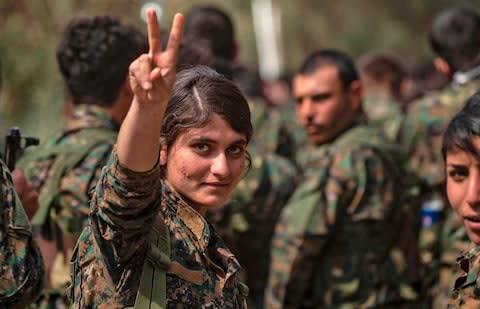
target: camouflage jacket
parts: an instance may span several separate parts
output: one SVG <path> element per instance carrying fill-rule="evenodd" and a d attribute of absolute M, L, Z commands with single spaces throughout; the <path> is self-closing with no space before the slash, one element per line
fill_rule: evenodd
<path fill-rule="evenodd" d="M 406 189 L 403 185 L 402 154 L 396 146 L 382 138 L 374 130 L 361 126 L 354 126 L 338 137 L 333 143 L 309 149 L 309 157 L 305 159 L 305 176 L 282 213 L 274 234 L 271 256 L 272 260 L 266 294 L 265 308 L 384 308 L 389 305 L 396 309 L 399 304 L 417 300 L 418 296 L 410 284 L 419 274 L 409 267 L 407 260 L 408 253 L 401 249 L 398 231 L 415 237 L 412 226 L 400 227 L 401 214 L 404 210 L 401 201 Z"/>
<path fill-rule="evenodd" d="M 168 270 L 166 281 L 167 308 L 243 308 L 245 292 L 237 278 L 240 265 L 213 228 L 206 220 L 185 202 L 160 179 L 160 170 L 159 166 L 146 173 L 137 173 L 120 166 L 114 152 L 112 163 L 105 167 L 98 185 L 93 195 L 89 226 L 85 228 L 80 237 L 72 259 L 73 265 L 73 283 L 71 291 L 72 308 L 122 308 L 134 305 L 147 249 L 147 237 L 155 216 L 160 212 L 166 225 L 170 231 L 171 250 L 170 259 L 182 271 Z M 194 272 L 201 274 L 197 280 L 193 280 L 184 274 Z"/>
<path fill-rule="evenodd" d="M 22 205 L 15 191 L 10 173 L 4 163 L 0 160 L 1 193 L 0 226 L 0 308 L 23 308 L 29 303 L 35 300 L 42 288 L 44 275 L 43 268 L 43 260 L 38 248 L 32 239 L 32 230 Z"/>
<path fill-rule="evenodd" d="M 102 168 L 107 161 L 114 143 L 118 127 L 105 113 L 101 108 L 91 105 L 80 105 L 75 107 L 72 119 L 69 120 L 65 129 L 41 146 L 31 150 L 19 164 L 24 168 L 25 172 L 39 193 L 40 203 L 40 210 L 32 221 L 39 222 L 38 217 L 45 207 L 49 209 L 47 221 L 53 219 L 64 232 L 78 236 L 87 222 L 89 207 L 88 203 L 90 190 L 95 187 Z M 44 152 L 48 154 L 50 148 L 61 144 L 65 152 L 78 148 L 80 152 L 87 153 L 75 166 L 65 172 L 61 177 L 60 183 L 49 188 L 45 184 L 48 178 L 53 176 L 57 172 L 53 166 L 55 160 L 48 156 L 44 158 L 35 155 Z M 100 133 L 104 132 L 105 137 L 91 148 L 81 151 L 82 145 L 86 145 Z M 45 205 L 45 201 L 51 201 L 50 205 Z"/>
<path fill-rule="evenodd" d="M 387 137 L 394 141 L 398 139 L 399 132 L 404 118 L 404 114 L 401 108 L 400 103 L 391 98 L 370 94 L 372 95 L 366 95 L 363 101 L 363 107 L 368 119 L 368 123 L 378 128 L 384 132 Z"/>
<path fill-rule="evenodd" d="M 463 254 L 457 259 L 459 270 L 455 283 L 448 302 L 448 309 L 459 308 L 480 308 L 480 246 L 477 246 Z"/>

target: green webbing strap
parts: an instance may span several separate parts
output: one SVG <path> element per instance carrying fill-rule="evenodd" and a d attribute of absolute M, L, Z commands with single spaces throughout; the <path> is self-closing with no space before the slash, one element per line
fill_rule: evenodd
<path fill-rule="evenodd" d="M 149 246 L 146 259 L 144 263 L 139 288 L 133 309 L 166 309 L 166 272 L 170 266 L 170 244 L 169 231 L 163 220 L 156 220 L 160 224 L 155 224 L 149 235 Z"/>
<path fill-rule="evenodd" d="M 96 128 L 96 134 L 92 134 L 92 130 L 84 130 L 78 133 L 78 137 L 87 142 L 82 144 L 58 144 L 47 147 L 41 151 L 34 152 L 27 158 L 31 162 L 47 159 L 49 157 L 55 157 L 55 161 L 50 169 L 51 173 L 44 184 L 44 194 L 40 197 L 39 202 L 40 207 L 32 219 L 32 225 L 42 225 L 47 221 L 52 203 L 57 197 L 58 189 L 63 176 L 67 172 L 73 168 L 90 152 L 93 147 L 103 143 L 111 143 L 112 139 L 115 137 L 116 133 L 109 130 Z M 89 203 L 85 198 L 81 198 L 80 203 Z"/>

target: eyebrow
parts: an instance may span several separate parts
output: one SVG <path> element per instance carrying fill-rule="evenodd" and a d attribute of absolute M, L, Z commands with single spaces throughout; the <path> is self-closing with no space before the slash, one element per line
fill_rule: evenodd
<path fill-rule="evenodd" d="M 459 168 L 460 168 L 467 167 L 465 166 L 467 165 L 463 164 L 447 163 L 446 165 L 450 167 Z"/>
<path fill-rule="evenodd" d="M 217 143 L 217 141 L 211 138 L 203 136 L 199 136 L 197 137 L 192 137 L 192 141 L 195 142 L 216 143 Z M 246 145 L 247 143 L 246 138 L 243 138 L 236 140 L 229 144 L 235 144 Z"/>
<path fill-rule="evenodd" d="M 311 98 L 312 101 L 317 101 L 326 99 L 333 95 L 331 91 L 327 91 L 325 92 L 319 92 L 309 95 L 298 96 L 294 96 L 294 98 L 297 102 L 302 101 L 306 98 Z"/>

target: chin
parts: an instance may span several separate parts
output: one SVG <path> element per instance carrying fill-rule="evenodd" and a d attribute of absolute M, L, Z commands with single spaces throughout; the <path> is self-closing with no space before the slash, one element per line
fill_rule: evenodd
<path fill-rule="evenodd" d="M 477 233 L 472 231 L 468 231 L 468 235 L 470 239 L 474 244 L 478 246 L 479 244 L 480 246 L 480 233 Z"/>

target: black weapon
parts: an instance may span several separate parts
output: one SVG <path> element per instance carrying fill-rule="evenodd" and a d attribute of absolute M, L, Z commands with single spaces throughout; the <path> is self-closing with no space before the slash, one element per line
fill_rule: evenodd
<path fill-rule="evenodd" d="M 23 136 L 20 131 L 19 127 L 11 127 L 9 134 L 6 135 L 5 150 L 5 162 L 11 172 L 15 167 L 15 163 L 19 154 L 26 148 L 32 145 L 39 145 L 39 138 L 27 136 Z"/>

